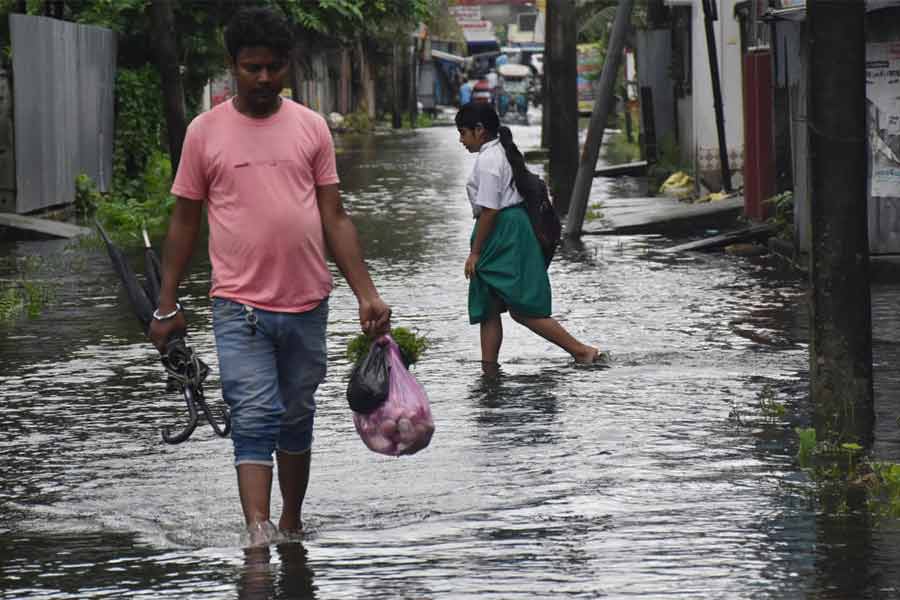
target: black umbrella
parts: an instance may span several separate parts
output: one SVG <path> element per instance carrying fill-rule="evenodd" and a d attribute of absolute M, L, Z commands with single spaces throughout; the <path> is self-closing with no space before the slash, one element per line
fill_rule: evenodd
<path fill-rule="evenodd" d="M 197 426 L 199 416 L 198 407 L 217 435 L 224 437 L 230 432 L 230 417 L 227 408 L 223 409 L 224 425 L 220 427 L 205 400 L 202 384 L 208 374 L 208 368 L 180 336 L 171 338 L 161 356 L 161 361 L 169 377 L 170 388 L 181 391 L 186 403 L 189 414 L 188 424 L 179 432 L 173 435 L 167 427 L 161 433 L 164 441 L 174 444 L 187 440 Z M 144 333 L 148 333 L 158 301 L 161 282 L 161 270 L 159 260 L 150 243 L 147 233 L 143 232 L 145 247 L 145 277 L 142 284 L 138 279 L 121 249 L 114 245 L 100 224 L 96 221 L 96 226 L 107 248 L 114 270 L 121 280 L 134 312 L 142 326 Z"/>

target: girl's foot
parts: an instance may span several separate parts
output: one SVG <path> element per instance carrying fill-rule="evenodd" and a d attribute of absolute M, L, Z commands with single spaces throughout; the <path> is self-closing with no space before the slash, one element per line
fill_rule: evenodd
<path fill-rule="evenodd" d="M 499 363 L 495 361 L 481 361 L 482 367 L 483 375 L 491 377 L 496 377 L 499 373 Z"/>
<path fill-rule="evenodd" d="M 575 361 L 579 364 L 608 364 L 609 360 L 609 356 L 608 352 L 601 351 L 600 349 L 592 347 L 586 347 L 586 350 L 575 355 Z"/>

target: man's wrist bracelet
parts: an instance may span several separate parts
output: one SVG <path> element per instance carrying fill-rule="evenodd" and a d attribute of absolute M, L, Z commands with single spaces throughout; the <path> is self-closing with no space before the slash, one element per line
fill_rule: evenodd
<path fill-rule="evenodd" d="M 152 316 L 155 320 L 160 321 L 168 320 L 173 318 L 183 309 L 179 302 L 175 302 L 176 308 L 172 311 L 168 313 L 164 314 L 160 314 L 158 308 L 154 310 Z"/>

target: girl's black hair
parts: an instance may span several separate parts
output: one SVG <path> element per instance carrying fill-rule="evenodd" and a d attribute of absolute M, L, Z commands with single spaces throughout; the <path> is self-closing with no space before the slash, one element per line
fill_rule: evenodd
<path fill-rule="evenodd" d="M 513 177 L 518 189 L 522 189 L 519 183 L 527 172 L 527 167 L 523 156 L 513 141 L 510 129 L 505 126 L 501 126 L 498 115 L 490 104 L 482 102 L 469 102 L 461 107 L 455 118 L 457 128 L 463 128 L 474 129 L 478 127 L 484 128 L 492 139 L 497 136 L 504 149 L 513 172 Z"/>
<path fill-rule="evenodd" d="M 290 26 L 284 16 L 278 12 L 265 7 L 246 7 L 237 11 L 227 25 L 224 36 L 227 50 L 232 59 L 236 61 L 240 49 L 244 47 L 259 46 L 270 48 L 277 55 L 287 57 L 294 46 L 293 34 Z"/>

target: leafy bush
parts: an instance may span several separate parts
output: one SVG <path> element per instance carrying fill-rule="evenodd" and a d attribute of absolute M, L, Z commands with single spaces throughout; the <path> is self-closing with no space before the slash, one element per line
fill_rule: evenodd
<path fill-rule="evenodd" d="M 100 193 L 94 183 L 86 174 L 80 174 L 75 181 L 75 200 L 77 212 L 83 217 L 94 215 L 114 239 L 138 238 L 144 226 L 151 232 L 158 233 L 164 228 L 175 199 L 169 194 L 173 173 L 170 159 L 161 146 L 163 116 L 161 103 L 159 77 L 154 68 L 148 65 L 140 69 L 119 69 L 116 81 L 117 114 L 113 158 L 113 182 L 109 193 Z"/>
<path fill-rule="evenodd" d="M 773 214 L 767 221 L 777 227 L 777 237 L 789 241 L 793 239 L 794 231 L 794 201 L 792 191 L 788 190 L 769 198 L 765 202 L 773 207 Z"/>
<path fill-rule="evenodd" d="M 345 130 L 352 132 L 365 132 L 373 130 L 373 124 L 367 112 L 363 110 L 359 110 L 345 115 L 342 125 Z"/>
<path fill-rule="evenodd" d="M 94 214 L 111 236 L 118 240 L 139 238 L 141 229 L 146 228 L 150 233 L 158 234 L 164 230 L 175 199 L 169 192 L 172 178 L 171 161 L 162 151 L 156 151 L 149 159 L 142 177 L 131 180 L 123 189 L 116 189 L 107 195 L 98 192 L 93 182 L 85 175 L 79 175 L 76 179 L 76 205 L 85 207 L 85 214 Z"/>

